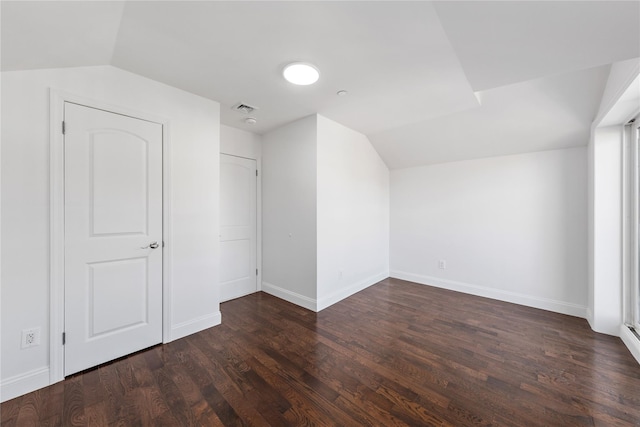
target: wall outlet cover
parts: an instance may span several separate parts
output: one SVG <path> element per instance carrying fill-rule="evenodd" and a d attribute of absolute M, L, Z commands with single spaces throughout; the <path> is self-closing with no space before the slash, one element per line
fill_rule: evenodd
<path fill-rule="evenodd" d="M 36 328 L 26 329 L 22 331 L 21 348 L 26 348 L 39 345 L 40 343 L 40 330 L 41 332 L 40 326 Z"/>

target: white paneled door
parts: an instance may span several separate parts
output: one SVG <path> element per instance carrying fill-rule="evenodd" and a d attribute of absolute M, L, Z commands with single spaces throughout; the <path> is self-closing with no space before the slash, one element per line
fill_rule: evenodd
<path fill-rule="evenodd" d="M 162 125 L 144 120 L 65 102 L 65 298 L 65 375 L 69 375 L 159 343 L 162 337 Z"/>
<path fill-rule="evenodd" d="M 221 216 L 220 223 L 220 249 L 221 253 L 220 266 L 221 301 L 225 301 L 243 296 L 257 291 L 257 281 L 256 258 L 257 254 L 256 221 L 256 203 L 257 191 L 256 160 L 221 154 L 220 183 L 221 192 L 220 201 Z"/>

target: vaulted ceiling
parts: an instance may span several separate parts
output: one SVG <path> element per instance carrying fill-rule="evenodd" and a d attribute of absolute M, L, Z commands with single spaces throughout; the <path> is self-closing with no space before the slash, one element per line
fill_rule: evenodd
<path fill-rule="evenodd" d="M 221 123 L 260 134 L 315 112 L 366 134 L 390 168 L 584 145 L 588 142 L 589 126 L 596 113 L 610 66 L 613 62 L 640 57 L 640 2 L 631 1 L 448 2 L 234 1 L 128 1 L 124 2 L 92 1 L 2 1 L 2 71 L 98 65 L 112 65 L 220 102 Z M 293 61 L 312 62 L 320 69 L 321 77 L 316 85 L 296 87 L 281 79 L 282 66 Z M 240 102 L 260 107 L 252 114 L 258 122 L 251 126 L 242 122 L 246 116 L 230 108 Z M 336 96 L 338 90 L 348 90 L 348 96 Z"/>

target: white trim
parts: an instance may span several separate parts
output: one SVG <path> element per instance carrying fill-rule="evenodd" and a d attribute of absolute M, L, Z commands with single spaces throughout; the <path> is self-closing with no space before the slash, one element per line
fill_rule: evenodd
<path fill-rule="evenodd" d="M 64 349 L 62 343 L 61 336 L 64 330 L 64 193 L 64 140 L 61 130 L 61 124 L 64 118 L 64 105 L 65 97 L 64 93 L 50 88 L 50 227 L 50 267 L 49 282 L 50 312 L 49 361 L 50 385 L 64 379 Z"/>
<path fill-rule="evenodd" d="M 170 341 L 176 340 L 201 331 L 221 324 L 221 314 L 218 310 L 218 312 L 201 316 L 175 325 L 171 328 L 170 335 Z"/>
<path fill-rule="evenodd" d="M 48 367 L 43 367 L 26 372 L 3 380 L 0 386 L 0 402 L 4 402 L 49 385 L 50 371 Z"/>
<path fill-rule="evenodd" d="M 587 307 L 572 303 L 534 296 L 477 285 L 410 273 L 399 271 L 390 271 L 391 277 L 411 281 L 417 283 L 479 296 L 536 308 L 583 318 L 586 318 L 587 312 Z"/>
<path fill-rule="evenodd" d="M 172 273 L 171 269 L 173 257 L 173 238 L 171 222 L 172 214 L 172 185 L 171 152 L 170 125 L 169 119 L 162 122 L 163 134 L 163 267 L 163 343 L 171 342 L 172 310 L 171 298 L 172 294 Z"/>
<path fill-rule="evenodd" d="M 623 322 L 627 322 L 628 312 L 628 305 L 630 301 L 627 294 L 627 289 L 630 284 L 629 281 L 630 266 L 633 262 L 631 255 L 632 249 L 632 240 L 633 221 L 630 217 L 631 209 L 630 199 L 633 191 L 632 178 L 629 174 L 632 164 L 630 164 L 631 152 L 632 144 L 630 144 L 629 137 L 631 133 L 631 126 L 624 126 L 623 131 L 623 138 L 621 152 L 622 156 L 621 163 L 621 202 L 622 206 L 621 225 L 621 249 L 622 257 L 621 261 L 622 279 L 622 316 Z"/>
<path fill-rule="evenodd" d="M 640 265 L 639 261 L 640 251 L 640 245 L 638 225 L 640 221 L 640 213 L 635 202 L 637 196 L 640 192 L 639 167 L 640 159 L 638 150 L 640 142 L 640 114 L 636 114 L 634 123 L 625 126 L 623 146 L 623 235 L 623 321 L 628 324 L 632 324 L 636 329 L 640 328 L 640 291 L 639 287 L 640 281 Z"/>
<path fill-rule="evenodd" d="M 49 285 L 50 297 L 50 365 L 48 369 L 49 379 L 48 383 L 26 391 L 30 392 L 40 387 L 53 384 L 64 379 L 64 349 L 61 338 L 64 330 L 64 140 L 61 130 L 61 124 L 64 119 L 64 103 L 69 102 L 137 118 L 161 124 L 163 128 L 163 240 L 165 244 L 163 255 L 163 343 L 169 342 L 172 338 L 171 321 L 171 243 L 172 239 L 171 224 L 171 145 L 168 119 L 147 113 L 50 88 L 50 281 Z"/>
<path fill-rule="evenodd" d="M 640 339 L 625 325 L 621 325 L 620 332 L 620 337 L 623 342 L 629 350 L 638 363 L 640 364 Z"/>
<path fill-rule="evenodd" d="M 640 231 L 638 228 L 640 224 L 640 213 L 637 203 L 633 203 L 632 213 L 632 221 L 633 223 L 631 243 L 633 249 L 630 253 L 634 260 L 630 264 L 631 272 L 629 285 L 632 289 L 631 296 L 633 307 L 632 316 L 632 320 L 636 329 L 640 327 Z M 632 135 L 633 140 L 632 161 L 633 169 L 632 173 L 633 181 L 632 190 L 635 197 L 640 196 L 640 113 L 635 119 L 635 131 Z"/>
<path fill-rule="evenodd" d="M 257 198 L 256 205 L 257 209 L 256 248 L 257 248 L 256 265 L 258 269 L 257 282 L 257 290 L 258 292 L 262 290 L 262 279 L 263 275 L 262 256 L 262 170 L 261 157 L 255 159 L 258 173 L 257 182 Z"/>
<path fill-rule="evenodd" d="M 307 309 L 312 311 L 317 312 L 317 300 L 313 299 L 297 293 L 288 290 L 263 281 L 262 284 L 262 291 Z"/>
<path fill-rule="evenodd" d="M 389 277 L 389 272 L 385 271 L 365 279 L 359 282 L 352 284 L 333 293 L 326 297 L 317 300 L 317 311 L 320 311 L 365 289 Z"/>
<path fill-rule="evenodd" d="M 636 321 L 640 325 L 640 316 L 638 312 L 637 294 L 638 272 L 638 223 L 638 215 L 635 198 L 639 192 L 637 170 L 638 155 L 637 150 L 638 143 L 637 139 L 640 126 L 637 122 L 640 116 L 637 114 L 635 123 L 624 126 L 623 131 L 622 162 L 622 225 L 621 234 L 622 244 L 623 314 L 623 323 L 634 324 L 637 329 Z"/>

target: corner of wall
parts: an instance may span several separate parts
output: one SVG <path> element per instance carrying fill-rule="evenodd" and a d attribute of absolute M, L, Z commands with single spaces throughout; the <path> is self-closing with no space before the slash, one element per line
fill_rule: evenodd
<path fill-rule="evenodd" d="M 315 115 L 310 115 L 271 131 L 262 137 L 262 259 L 262 290 L 289 301 L 315 311 L 316 307 L 316 269 L 317 247 L 316 219 L 317 193 L 316 167 L 317 159 L 317 119 Z"/>
<path fill-rule="evenodd" d="M 347 286 L 332 293 L 322 298 L 318 299 L 317 304 L 317 311 L 320 311 L 349 297 L 383 280 L 389 277 L 388 271 L 383 271 L 383 272 L 370 277 Z"/>
<path fill-rule="evenodd" d="M 620 328 L 621 324 L 620 319 L 614 316 L 609 318 L 603 319 L 602 316 L 600 318 L 596 318 L 593 313 L 591 307 L 587 307 L 586 312 L 586 319 L 591 329 L 595 332 L 615 336 L 620 336 Z"/>
<path fill-rule="evenodd" d="M 170 336 L 170 341 L 173 341 L 215 326 L 220 325 L 222 320 L 221 313 L 219 310 L 217 312 L 201 316 L 178 324 L 172 325 Z"/>
<path fill-rule="evenodd" d="M 291 303 L 315 312 L 319 311 L 317 300 L 308 297 L 287 289 L 275 285 L 264 281 L 262 283 L 262 291 Z"/>
<path fill-rule="evenodd" d="M 585 318 L 587 321 L 592 330 L 594 330 L 594 324 L 593 313 L 591 307 L 588 305 L 586 309 L 586 313 Z"/>

